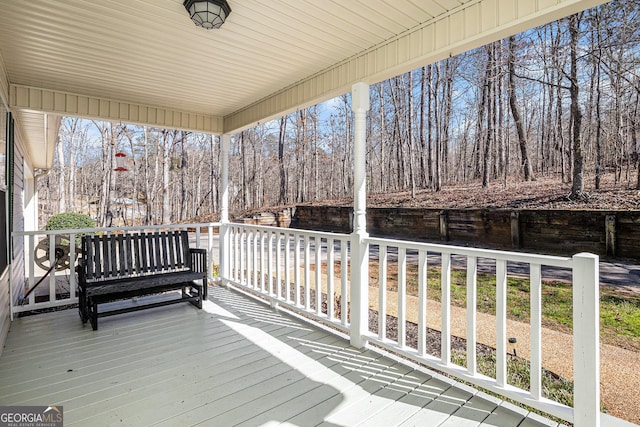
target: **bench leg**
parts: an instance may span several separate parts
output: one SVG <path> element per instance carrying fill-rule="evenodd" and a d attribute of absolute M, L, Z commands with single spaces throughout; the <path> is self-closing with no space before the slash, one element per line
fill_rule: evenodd
<path fill-rule="evenodd" d="M 89 314 L 89 318 L 92 328 L 94 331 L 98 329 L 98 310 L 97 303 L 92 300 L 88 300 Z"/>
<path fill-rule="evenodd" d="M 199 307 L 197 308 L 202 309 L 203 301 L 203 287 L 201 286 L 197 286 L 199 287 L 196 287 L 198 294 L 199 297 L 197 301 L 196 307 Z"/>
<path fill-rule="evenodd" d="M 82 289 L 82 287 L 78 287 L 77 291 L 78 293 L 78 304 L 79 314 L 81 318 L 83 324 L 86 324 L 88 317 L 86 310 L 86 297 L 85 293 Z"/>
<path fill-rule="evenodd" d="M 193 284 L 191 286 L 190 284 L 191 292 L 191 297 L 195 291 L 195 293 L 197 293 L 198 298 L 196 301 L 190 300 L 189 302 L 200 309 L 202 309 L 203 294 L 202 286 Z M 186 291 L 186 287 L 182 287 L 182 297 L 185 298 L 189 296 Z"/>

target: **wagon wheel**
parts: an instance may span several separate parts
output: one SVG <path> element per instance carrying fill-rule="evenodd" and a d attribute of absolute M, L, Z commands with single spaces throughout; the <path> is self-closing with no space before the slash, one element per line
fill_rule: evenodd
<path fill-rule="evenodd" d="M 60 236 L 56 236 L 54 248 L 55 260 L 55 271 L 61 271 L 72 268 L 71 267 L 81 250 L 77 245 L 75 248 L 75 256 L 73 260 L 70 259 L 70 243 L 64 244 Z M 44 238 L 38 242 L 34 250 L 34 258 L 37 265 L 44 270 L 49 270 L 51 267 L 49 251 L 50 247 L 48 238 Z"/>

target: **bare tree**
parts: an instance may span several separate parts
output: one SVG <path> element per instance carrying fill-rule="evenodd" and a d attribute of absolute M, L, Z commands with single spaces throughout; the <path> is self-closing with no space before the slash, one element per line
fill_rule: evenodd
<path fill-rule="evenodd" d="M 582 113 L 579 104 L 579 84 L 577 72 L 578 67 L 577 63 L 579 30 L 579 25 L 580 17 L 575 14 L 569 17 L 570 47 L 570 83 L 572 127 L 573 165 L 573 182 L 570 196 L 573 198 L 583 198 L 583 156 L 581 138 L 581 129 Z"/>
<path fill-rule="evenodd" d="M 280 186 L 280 190 L 279 194 L 278 203 L 282 205 L 287 203 L 287 179 L 285 166 L 284 161 L 284 150 L 285 144 L 286 130 L 287 116 L 282 116 L 280 119 L 280 124 L 278 140 L 278 162 L 279 168 Z"/>
<path fill-rule="evenodd" d="M 508 64 L 509 74 L 508 83 L 509 101 L 511 112 L 517 132 L 519 145 L 522 158 L 522 165 L 525 181 L 535 180 L 527 148 L 527 142 L 525 133 L 517 102 L 515 90 L 515 52 L 516 48 L 515 43 L 515 36 L 511 36 L 508 40 L 509 45 L 508 48 Z"/>

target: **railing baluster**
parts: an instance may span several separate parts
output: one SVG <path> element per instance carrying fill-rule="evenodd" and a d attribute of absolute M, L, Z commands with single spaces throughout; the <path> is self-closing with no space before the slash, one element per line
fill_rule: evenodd
<path fill-rule="evenodd" d="M 215 261 L 213 247 L 213 226 L 209 225 L 207 228 L 208 262 L 209 265 L 206 266 L 208 273 L 208 277 L 213 280 L 213 273 L 214 275 L 213 266 L 215 265 Z M 219 259 L 219 253 L 218 255 L 218 261 Z"/>
<path fill-rule="evenodd" d="M 266 284 L 269 295 L 274 295 L 273 278 L 274 248 L 274 233 L 271 231 L 268 232 L 267 261 L 268 265 L 267 270 L 267 284 Z"/>
<path fill-rule="evenodd" d="M 235 227 L 229 224 L 229 250 L 230 252 L 228 258 L 229 259 L 228 263 L 230 279 L 234 281 L 236 277 L 235 272 L 235 250 L 236 252 L 235 243 L 235 238 L 236 232 Z"/>
<path fill-rule="evenodd" d="M 388 260 L 387 245 L 379 245 L 379 294 L 378 327 L 378 336 L 380 340 L 384 340 L 386 337 L 386 326 L 387 304 L 387 266 Z"/>
<path fill-rule="evenodd" d="M 507 380 L 506 334 L 506 315 L 507 291 L 506 287 L 507 283 L 506 264 L 506 260 L 496 260 L 496 383 L 498 387 L 505 387 Z"/>
<path fill-rule="evenodd" d="M 422 357 L 426 356 L 426 339 L 427 317 L 427 286 L 428 282 L 427 269 L 427 252 L 423 250 L 419 250 L 418 283 L 418 355 Z"/>
<path fill-rule="evenodd" d="M 261 232 L 255 228 L 253 239 L 253 289 L 259 289 L 259 279 L 258 274 L 260 273 L 261 267 L 259 264 L 259 240 Z"/>
<path fill-rule="evenodd" d="M 229 224 L 228 229 L 229 238 L 228 247 L 229 252 L 227 256 L 227 260 L 225 266 L 229 270 L 224 274 L 227 274 L 229 279 L 233 280 L 234 275 L 233 272 L 233 265 L 234 261 L 233 254 L 234 249 L 233 246 L 234 238 L 234 234 L 233 227 Z"/>
<path fill-rule="evenodd" d="M 300 306 L 301 305 L 300 298 L 300 284 L 301 286 L 300 277 L 300 265 L 301 261 L 300 246 L 300 235 L 296 233 L 294 236 L 294 283 L 295 287 L 294 291 L 295 305 Z"/>
<path fill-rule="evenodd" d="M 233 241 L 234 242 L 233 249 L 233 268 L 230 270 L 233 271 L 233 278 L 238 281 L 241 281 L 240 274 L 240 234 L 243 230 L 239 227 L 234 227 L 235 231 L 234 230 Z"/>
<path fill-rule="evenodd" d="M 76 258 L 76 233 L 69 233 L 69 267 L 72 274 L 69 274 L 69 296 L 72 300 L 76 298 L 76 276 L 73 272 L 75 262 Z"/>
<path fill-rule="evenodd" d="M 283 235 L 284 253 L 284 290 L 284 300 L 291 303 L 291 297 L 290 290 L 291 292 L 290 283 L 291 276 L 290 273 L 291 264 L 290 253 L 290 235 L 288 232 Z"/>
<path fill-rule="evenodd" d="M 334 247 L 334 238 L 328 238 L 327 243 L 327 314 L 330 321 L 335 319 L 335 299 L 334 278 L 334 264 L 335 260 Z"/>
<path fill-rule="evenodd" d="M 243 228 L 239 230 L 239 251 L 240 255 L 239 256 L 240 260 L 239 269 L 239 282 L 246 285 L 245 275 L 246 261 L 245 257 L 246 255 L 245 244 L 246 234 L 246 230 L 247 229 Z"/>
<path fill-rule="evenodd" d="M 265 292 L 266 260 L 265 254 L 266 236 L 266 231 L 262 229 L 260 236 L 260 291 L 264 293 Z"/>
<path fill-rule="evenodd" d="M 345 327 L 348 323 L 348 314 L 349 308 L 348 287 L 348 254 L 347 241 L 343 238 L 341 241 L 341 258 L 340 262 L 341 268 L 341 322 Z"/>
<path fill-rule="evenodd" d="M 281 249 L 282 243 L 282 233 L 278 232 L 276 240 L 276 254 L 275 252 L 276 258 L 276 284 L 275 282 L 276 290 L 276 298 L 282 298 L 282 247 Z"/>
<path fill-rule="evenodd" d="M 29 286 L 29 290 L 32 289 L 35 283 L 35 245 L 34 240 L 35 242 L 35 236 L 30 234 L 28 241 L 28 248 L 31 262 L 29 264 L 29 275 L 28 280 Z M 29 296 L 29 300 L 28 304 L 32 306 L 35 302 L 35 292 L 32 292 Z"/>
<path fill-rule="evenodd" d="M 315 296 L 316 314 L 321 316 L 322 312 L 322 278 L 321 274 L 322 266 L 321 258 L 322 248 L 322 241 L 320 237 L 315 237 Z"/>
<path fill-rule="evenodd" d="M 467 285 L 466 329 L 467 359 L 467 371 L 470 375 L 475 376 L 477 372 L 476 345 L 477 315 L 476 316 L 477 298 L 477 257 L 467 256 L 466 286 Z"/>
<path fill-rule="evenodd" d="M 398 343 L 401 349 L 402 348 L 406 347 L 406 305 L 407 301 L 406 290 L 406 249 L 403 247 L 398 249 L 398 291 L 397 314 L 398 318 L 397 323 Z"/>
<path fill-rule="evenodd" d="M 451 299 L 450 295 L 451 279 L 451 253 L 441 253 L 441 361 L 448 366 L 451 360 L 451 334 L 450 330 L 451 310 Z"/>
<path fill-rule="evenodd" d="M 310 238 L 307 236 L 305 236 L 304 243 L 304 287 L 305 291 L 304 298 L 304 306 L 307 311 L 310 310 Z"/>
<path fill-rule="evenodd" d="M 253 260 L 253 248 L 254 230 L 250 228 L 246 230 L 246 280 L 245 284 L 253 289 L 254 283 L 252 280 L 254 267 Z"/>
<path fill-rule="evenodd" d="M 56 298 L 56 272 L 54 267 L 49 276 L 49 302 L 51 303 L 55 302 Z M 53 266 L 55 263 L 55 240 L 57 236 L 53 235 L 49 235 L 49 267 Z"/>
<path fill-rule="evenodd" d="M 541 374 L 542 366 L 542 338 L 541 334 L 542 328 L 542 313 L 541 264 L 530 264 L 530 345 L 531 349 L 530 360 L 530 392 L 533 399 L 539 400 L 542 396 Z"/>

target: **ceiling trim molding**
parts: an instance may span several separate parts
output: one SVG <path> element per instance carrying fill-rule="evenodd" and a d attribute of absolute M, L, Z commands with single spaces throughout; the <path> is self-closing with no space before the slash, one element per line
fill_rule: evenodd
<path fill-rule="evenodd" d="M 477 0 L 462 6 L 350 58 L 275 93 L 229 115 L 224 118 L 224 133 L 234 133 L 252 126 L 259 122 L 267 121 L 313 104 L 327 100 L 349 91 L 352 85 L 358 82 L 373 84 L 414 69 L 459 54 L 486 44 L 607 2 L 610 0 Z"/>
<path fill-rule="evenodd" d="M 28 110 L 65 116 L 70 116 L 109 121 L 119 121 L 149 126 L 215 134 L 221 134 L 223 130 L 223 118 L 215 116 L 138 104 L 41 88 L 11 84 L 9 92 L 9 108 L 16 110 Z"/>

